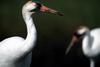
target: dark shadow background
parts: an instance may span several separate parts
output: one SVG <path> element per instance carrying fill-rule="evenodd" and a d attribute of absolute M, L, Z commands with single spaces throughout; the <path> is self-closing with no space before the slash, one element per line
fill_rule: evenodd
<path fill-rule="evenodd" d="M 31 67 L 40 67 L 38 66 L 45 67 L 89 67 L 89 62 L 88 58 L 83 55 L 81 47 L 81 41 L 75 45 L 68 55 L 65 55 L 65 51 L 71 39 L 72 35 L 72 33 L 77 26 L 80 25 L 85 25 L 89 27 L 91 29 L 100 26 L 100 4 L 99 0 L 40 0 L 42 3 L 50 7 L 60 11 L 63 12 L 64 16 L 59 16 L 51 14 L 43 13 L 38 13 L 33 16 L 34 20 L 37 30 L 37 34 L 38 36 L 36 46 L 33 50 L 33 54 L 32 63 Z M 27 2 L 27 0 L 0 0 L 0 40 L 2 40 L 8 37 L 13 36 L 21 36 L 25 38 L 26 36 L 26 27 L 21 14 L 21 9 L 23 5 L 23 4 Z M 99 65 L 98 63 L 96 66 Z"/>

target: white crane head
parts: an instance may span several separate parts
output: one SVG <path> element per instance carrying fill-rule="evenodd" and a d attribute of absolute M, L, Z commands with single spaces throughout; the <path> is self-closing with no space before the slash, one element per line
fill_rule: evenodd
<path fill-rule="evenodd" d="M 24 13 L 28 13 L 32 14 L 36 12 L 40 12 L 38 11 L 42 12 L 46 12 L 60 15 L 61 17 L 62 15 L 60 12 L 53 9 L 49 8 L 38 2 L 37 2 L 30 1 L 26 3 L 23 7 L 22 13 L 23 12 Z"/>
<path fill-rule="evenodd" d="M 73 34 L 73 36 L 69 46 L 68 47 L 66 51 L 66 55 L 70 50 L 71 48 L 74 44 L 74 43 L 78 42 L 80 38 L 84 36 L 89 30 L 89 28 L 85 26 L 79 26 L 75 31 Z"/>
<path fill-rule="evenodd" d="M 80 36 L 81 36 L 85 34 L 85 33 L 89 31 L 89 28 L 85 26 L 79 26 L 75 32 L 74 31 L 74 36 L 77 36 L 75 37 Z"/>

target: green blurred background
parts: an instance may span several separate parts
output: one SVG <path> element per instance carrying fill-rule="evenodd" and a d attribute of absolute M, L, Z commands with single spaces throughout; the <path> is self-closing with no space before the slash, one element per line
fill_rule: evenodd
<path fill-rule="evenodd" d="M 69 55 L 64 55 L 66 48 L 68 45 L 71 39 L 72 35 L 72 33 L 77 26 L 80 25 L 85 25 L 89 27 L 91 29 L 100 26 L 100 22 L 99 18 L 100 14 L 100 4 L 99 0 L 38 0 L 41 2 L 49 7 L 50 7 L 59 11 L 63 13 L 65 15 L 63 16 L 59 16 L 51 14 L 43 13 L 38 13 L 32 16 L 34 19 L 35 24 L 37 29 L 37 41 L 36 46 L 33 51 L 33 54 L 32 67 L 39 67 L 37 66 L 46 67 L 68 67 L 75 66 L 82 67 L 80 66 L 89 67 L 89 62 L 88 58 L 83 55 L 81 47 L 81 41 L 75 45 L 69 54 Z M 22 6 L 29 0 L 0 0 L 0 40 L 2 40 L 5 38 L 12 36 L 21 36 L 25 38 L 26 36 L 26 27 L 22 17 L 21 10 Z"/>

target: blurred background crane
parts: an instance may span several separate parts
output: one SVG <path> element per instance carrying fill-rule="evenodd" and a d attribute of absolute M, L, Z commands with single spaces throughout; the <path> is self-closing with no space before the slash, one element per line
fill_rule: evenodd
<path fill-rule="evenodd" d="M 38 0 L 40 1 L 44 4 L 47 5 L 52 8 L 55 8 L 60 11 L 64 13 L 64 15 L 63 17 L 57 16 L 50 14 L 46 14 L 46 15 L 42 13 L 43 14 L 38 13 L 38 15 L 36 15 L 34 21 L 37 22 L 36 25 L 38 34 L 37 45 L 34 50 L 33 53 L 32 67 L 34 66 L 35 67 L 41 66 L 42 67 L 56 67 L 54 66 L 63 67 L 70 67 L 75 66 L 79 67 L 83 66 L 85 67 L 89 67 L 89 61 L 83 54 L 81 49 L 81 45 L 77 45 L 77 46 L 73 48 L 76 48 L 70 51 L 69 55 L 65 55 L 65 50 L 69 43 L 71 38 L 71 34 L 76 26 L 79 25 L 85 25 L 89 27 L 89 28 L 100 27 L 100 7 L 99 0 L 63 0 Z M 4 0 L 0 0 L 0 40 L 2 40 L 5 38 L 15 35 L 25 37 L 26 35 L 25 25 L 23 21 L 23 19 L 21 15 L 21 9 L 23 4 L 27 2 L 27 0 L 9 0 L 11 1 Z M 78 43 L 76 44 L 80 44 L 82 43 Z M 98 63 L 97 65 L 99 65 Z"/>

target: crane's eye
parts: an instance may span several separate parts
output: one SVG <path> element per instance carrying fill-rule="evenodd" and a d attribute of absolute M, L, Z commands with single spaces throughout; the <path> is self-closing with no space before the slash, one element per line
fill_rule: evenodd
<path fill-rule="evenodd" d="M 85 33 L 81 34 L 77 33 L 79 32 L 74 32 L 73 35 L 77 37 L 78 38 L 79 38 L 85 35 Z"/>
<path fill-rule="evenodd" d="M 82 36 L 76 32 L 74 32 L 73 35 L 74 35 L 78 38 L 80 38 Z"/>
<path fill-rule="evenodd" d="M 40 11 L 41 5 L 42 7 L 41 3 L 37 2 L 35 2 L 36 4 L 36 8 L 30 11 L 32 12 L 36 12 Z"/>

